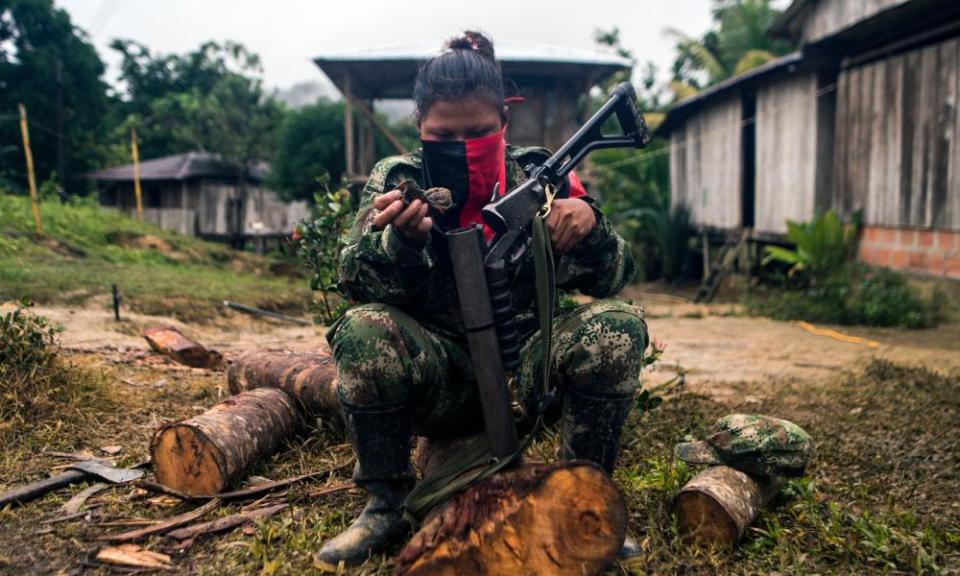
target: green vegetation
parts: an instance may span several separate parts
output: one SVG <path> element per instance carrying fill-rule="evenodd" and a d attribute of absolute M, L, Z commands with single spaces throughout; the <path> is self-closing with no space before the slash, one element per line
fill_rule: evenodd
<path fill-rule="evenodd" d="M 309 289 L 302 278 L 280 277 L 272 273 L 269 259 L 231 250 L 226 246 L 176 234 L 151 225 L 141 224 L 116 211 L 98 207 L 91 201 L 78 200 L 65 204 L 55 201 L 42 202 L 41 209 L 44 238 L 35 240 L 29 200 L 25 197 L 0 194 L 0 300 L 29 298 L 40 303 L 57 302 L 80 304 L 92 297 L 109 294 L 112 282 L 120 286 L 124 306 L 142 313 L 170 315 L 186 320 L 209 320 L 219 315 L 223 300 L 228 299 L 266 308 L 296 313 L 305 311 L 310 301 Z"/>
<path fill-rule="evenodd" d="M 795 248 L 767 246 L 763 265 L 776 264 L 786 268 L 786 272 L 774 271 L 774 285 L 755 290 L 747 295 L 746 304 L 751 313 L 768 316 L 780 320 L 800 320 L 822 323 L 918 328 L 934 326 L 943 318 L 946 296 L 935 288 L 925 295 L 912 286 L 903 275 L 889 270 L 875 270 L 855 262 L 858 224 L 846 226 L 831 210 L 808 223 L 787 222 L 787 239 Z"/>
<path fill-rule="evenodd" d="M 295 237 L 300 243 L 299 255 L 306 265 L 313 273 L 310 282 L 310 288 L 319 292 L 321 300 L 320 310 L 314 321 L 320 324 L 330 325 L 342 315 L 350 304 L 339 292 L 338 283 L 339 262 L 342 236 L 350 225 L 354 215 L 351 209 L 349 190 L 343 188 L 335 192 L 318 193 L 315 198 L 315 220 L 301 223 L 295 231 Z"/>
<path fill-rule="evenodd" d="M 686 98 L 709 86 L 762 65 L 790 52 L 793 48 L 789 42 L 771 37 L 769 30 L 781 12 L 775 8 L 773 0 L 715 0 L 713 11 L 714 26 L 700 37 L 693 37 L 675 29 L 667 29 L 666 34 L 675 40 L 677 53 L 672 69 L 673 77 L 670 87 L 678 99 Z"/>
<path fill-rule="evenodd" d="M 14 464 L 15 459 L 27 455 L 45 445 L 58 444 L 56 435 L 75 430 L 97 417 L 91 408 L 103 409 L 112 407 L 102 374 L 76 368 L 60 356 L 57 338 L 59 328 L 43 317 L 30 312 L 28 302 L 21 302 L 11 310 L 0 314 L 0 391 L 0 442 L 5 447 L 0 453 L 0 474 Z"/>

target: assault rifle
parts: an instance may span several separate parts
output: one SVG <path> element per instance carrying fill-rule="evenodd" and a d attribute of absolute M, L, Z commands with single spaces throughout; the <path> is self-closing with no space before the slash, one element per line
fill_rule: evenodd
<path fill-rule="evenodd" d="M 531 228 L 534 218 L 556 191 L 567 184 L 568 173 L 592 151 L 605 148 L 646 147 L 650 134 L 638 105 L 633 87 L 627 82 L 615 87 L 612 95 L 594 115 L 554 154 L 541 164 L 523 167 L 529 179 L 482 209 L 482 219 L 496 233 L 487 244 L 482 227 L 478 225 L 446 232 L 448 245 L 473 367 L 478 381 L 484 419 L 494 458 L 501 459 L 514 455 L 519 448 L 507 382 L 507 373 L 519 367 L 519 340 L 511 298 L 512 276 L 520 260 L 531 245 Z M 602 129 L 615 116 L 621 131 L 619 135 L 604 135 Z"/>

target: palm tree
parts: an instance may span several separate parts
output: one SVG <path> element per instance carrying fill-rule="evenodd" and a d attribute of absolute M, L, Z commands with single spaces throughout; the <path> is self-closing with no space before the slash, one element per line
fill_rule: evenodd
<path fill-rule="evenodd" d="M 665 29 L 665 35 L 675 41 L 678 54 L 673 67 L 674 77 L 670 87 L 678 99 L 688 97 L 701 89 L 769 62 L 790 51 L 794 47 L 788 42 L 773 38 L 767 33 L 780 12 L 771 5 L 771 0 L 717 0 L 713 12 L 714 28 L 698 39 L 673 28 Z"/>

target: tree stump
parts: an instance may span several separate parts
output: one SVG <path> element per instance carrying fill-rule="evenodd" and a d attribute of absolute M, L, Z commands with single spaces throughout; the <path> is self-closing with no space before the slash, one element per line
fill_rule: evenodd
<path fill-rule="evenodd" d="M 684 540 L 701 544 L 731 548 L 735 546 L 763 508 L 773 500 L 782 485 L 782 479 L 752 476 L 728 466 L 712 466 L 691 479 L 680 491 L 676 499 L 679 531 Z"/>
<path fill-rule="evenodd" d="M 179 363 L 193 367 L 213 369 L 223 367 L 223 357 L 218 351 L 208 349 L 201 344 L 192 341 L 184 336 L 180 331 L 172 327 L 158 326 L 145 329 L 143 335 L 153 350 L 170 358 Z"/>
<path fill-rule="evenodd" d="M 285 392 L 274 388 L 259 388 L 230 397 L 202 414 L 186 420 L 164 426 L 155 433 L 151 445 L 151 453 L 153 469 L 158 482 L 180 492 L 194 496 L 213 495 L 222 491 L 241 476 L 249 467 L 272 454 L 285 442 L 294 437 L 302 425 L 302 418 L 293 401 Z"/>
<path fill-rule="evenodd" d="M 622 497 L 610 478 L 598 467 L 588 462 L 568 462 L 557 464 L 529 464 L 497 474 L 456 495 L 432 513 L 397 558 L 396 575 L 401 576 L 439 575 L 460 576 L 511 574 L 589 575 L 598 573 L 613 561 L 625 538 L 627 513 Z"/>
<path fill-rule="evenodd" d="M 337 392 L 336 370 L 332 355 L 329 351 L 323 350 L 315 354 L 276 352 L 256 352 L 245 355 L 232 363 L 227 374 L 229 390 L 234 394 L 256 388 L 269 387 L 281 389 L 294 399 L 305 416 L 313 418 L 318 417 L 342 424 L 342 417 Z"/>

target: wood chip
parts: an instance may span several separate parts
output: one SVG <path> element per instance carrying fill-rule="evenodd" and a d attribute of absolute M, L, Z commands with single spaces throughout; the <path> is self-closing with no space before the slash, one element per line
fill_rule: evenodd
<path fill-rule="evenodd" d="M 173 566 L 169 555 L 142 549 L 139 545 L 132 544 L 125 544 L 117 546 L 109 546 L 102 549 L 96 555 L 96 560 L 105 564 L 130 567 L 151 569 L 172 570 Z"/>
<path fill-rule="evenodd" d="M 105 483 L 96 483 L 89 486 L 75 495 L 60 508 L 61 512 L 65 517 L 79 513 L 83 506 L 90 497 L 110 487 Z"/>
<path fill-rule="evenodd" d="M 109 446 L 104 446 L 99 449 L 106 454 L 113 455 L 117 454 L 122 451 L 122 446 L 116 445 L 107 445 Z"/>
<path fill-rule="evenodd" d="M 144 528 L 116 534 L 109 534 L 97 537 L 96 540 L 103 541 L 128 542 L 145 538 L 157 534 L 161 534 L 190 523 L 217 508 L 221 503 L 220 498 L 214 498 L 202 506 L 189 512 L 156 523 L 150 526 Z"/>

